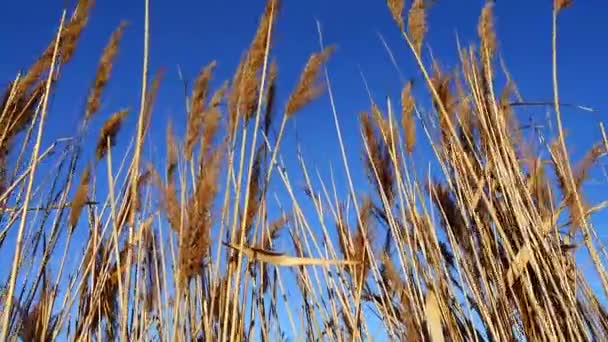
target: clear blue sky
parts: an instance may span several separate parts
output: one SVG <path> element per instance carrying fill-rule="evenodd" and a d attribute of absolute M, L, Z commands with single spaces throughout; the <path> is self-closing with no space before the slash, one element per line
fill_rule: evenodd
<path fill-rule="evenodd" d="M 346 130 L 352 130 L 358 111 L 369 108 L 359 69 L 365 73 L 376 100 L 381 103 L 385 95 L 398 93 L 400 83 L 377 36 L 377 31 L 384 35 L 395 54 L 406 77 L 419 75 L 388 13 L 384 1 L 284 1 L 277 29 L 276 54 L 280 63 L 280 84 L 283 94 L 291 89 L 309 53 L 319 48 L 314 19 L 319 19 L 323 25 L 326 43 L 337 43 L 338 48 L 329 65 L 340 114 Z M 155 123 L 162 123 L 172 114 L 178 121 L 183 113 L 183 90 L 177 76 L 177 65 L 181 65 L 186 77 L 193 78 L 201 67 L 213 59 L 218 59 L 217 83 L 229 77 L 253 34 L 265 1 L 181 0 L 177 1 L 153 0 L 151 4 L 151 65 L 154 72 L 160 65 L 168 68 L 155 113 Z M 98 57 L 110 34 L 123 18 L 131 23 L 125 34 L 118 61 L 102 105 L 102 116 L 127 105 L 137 110 L 139 92 L 143 21 L 143 1 L 106 0 L 97 2 L 75 58 L 65 70 L 58 94 L 51 107 L 51 123 L 63 122 L 55 127 L 58 134 L 70 131 L 81 114 L 82 102 L 95 69 Z M 598 116 L 608 108 L 608 101 L 603 89 L 608 78 L 608 69 L 605 65 L 608 48 L 604 42 L 608 29 L 604 24 L 608 5 L 604 0 L 577 1 L 560 19 L 560 53 L 559 57 L 561 93 L 564 100 L 593 106 L 601 112 L 596 115 L 565 111 L 567 127 L 586 132 L 585 137 L 597 136 Z M 497 2 L 496 21 L 501 51 L 524 96 L 530 99 L 550 99 L 550 19 L 551 1 L 510 0 Z M 0 68 L 0 83 L 13 78 L 17 70 L 27 68 L 54 35 L 64 1 L 39 1 L 32 3 L 7 1 L 0 22 L 0 41 L 4 42 L 5 50 Z M 435 54 L 448 68 L 455 65 L 455 32 L 464 44 L 475 38 L 477 17 L 484 0 L 452 1 L 439 0 L 429 13 L 430 29 L 427 41 Z M 323 98 L 296 118 L 311 157 L 327 151 L 327 144 L 317 144 L 318 141 L 334 141 L 333 125 L 315 125 L 330 118 L 327 98 Z"/>
<path fill-rule="evenodd" d="M 326 43 L 336 43 L 338 48 L 329 65 L 339 111 L 346 131 L 353 131 L 357 112 L 369 107 L 359 69 L 366 75 L 376 101 L 383 102 L 384 95 L 397 95 L 401 85 L 378 37 L 378 32 L 384 35 L 395 54 L 406 77 L 419 75 L 388 13 L 384 1 L 284 1 L 279 19 L 275 52 L 280 63 L 279 78 L 283 95 L 292 88 L 309 53 L 319 48 L 314 19 L 322 22 Z M 216 0 L 203 1 L 187 0 L 176 1 L 152 0 L 151 5 L 151 66 L 153 71 L 162 65 L 168 69 L 154 115 L 156 124 L 163 124 L 171 114 L 179 122 L 183 115 L 183 89 L 177 75 L 177 64 L 181 66 L 187 78 L 193 78 L 202 66 L 215 58 L 219 62 L 215 79 L 218 83 L 229 77 L 252 36 L 264 4 L 264 0 L 227 2 Z M 137 110 L 140 79 L 143 21 L 143 1 L 98 0 L 75 57 L 65 70 L 58 93 L 52 104 L 50 117 L 51 127 L 58 134 L 71 131 L 81 114 L 81 108 L 100 53 L 110 34 L 122 19 L 129 21 L 130 25 L 125 33 L 118 61 L 102 104 L 101 117 L 127 105 Z M 597 123 L 608 104 L 603 88 L 608 77 L 608 69 L 605 65 L 608 48 L 604 42 L 608 28 L 602 24 L 608 9 L 608 4 L 601 0 L 578 1 L 560 17 L 559 61 L 562 100 L 593 106 L 600 114 L 588 114 L 566 110 L 565 119 L 573 134 L 584 130 L 584 138 L 598 137 Z M 551 1 L 510 0 L 497 2 L 496 21 L 501 51 L 525 99 L 551 99 L 550 76 L 550 19 Z M 5 4 L 0 23 L 0 39 L 6 48 L 0 68 L 0 83 L 13 78 L 18 70 L 27 68 L 54 35 L 64 1 L 40 1 L 33 3 L 10 1 Z M 430 29 L 427 41 L 433 52 L 448 68 L 455 65 L 455 35 L 457 31 L 463 44 L 475 39 L 477 18 L 484 1 L 451 1 L 439 0 L 429 13 Z M 328 144 L 318 144 L 319 140 L 333 142 L 335 138 L 333 126 L 315 124 L 331 119 L 327 98 L 323 98 L 296 118 L 298 127 L 311 158 L 327 151 Z M 577 138 L 572 146 L 576 149 L 585 149 Z M 535 109 L 537 117 L 545 115 L 543 109 Z M 353 133 L 348 139 L 359 139 Z"/>
<path fill-rule="evenodd" d="M 357 119 L 360 111 L 369 109 L 369 101 L 359 71 L 365 74 L 376 101 L 384 105 L 385 95 L 391 95 L 396 106 L 401 83 L 377 35 L 381 32 L 392 49 L 405 76 L 419 78 L 419 73 L 389 14 L 384 1 L 310 0 L 306 1 L 284 0 L 279 18 L 274 52 L 279 62 L 279 103 L 292 88 L 309 54 L 319 49 L 315 18 L 323 25 L 325 43 L 337 44 L 338 49 L 328 64 L 351 164 L 359 166 L 360 152 Z M 170 116 L 176 124 L 178 133 L 183 132 L 184 105 L 183 88 L 177 76 L 177 65 L 181 66 L 186 78 L 192 79 L 203 66 L 215 58 L 218 62 L 215 84 L 230 77 L 254 32 L 265 1 L 175 0 L 151 0 L 151 70 L 164 66 L 167 72 L 154 110 L 152 135 L 163 149 L 166 122 Z M 78 120 L 82 115 L 82 106 L 100 54 L 114 28 L 124 19 L 129 22 L 95 128 L 89 136 L 94 139 L 97 127 L 109 114 L 126 106 L 137 111 L 139 102 L 143 25 L 143 1 L 98 0 L 73 61 L 66 68 L 51 106 L 45 142 L 70 134 L 76 129 Z M 559 55 L 561 100 L 593 107 L 598 111 L 593 113 L 564 109 L 564 122 L 569 131 L 569 146 L 578 158 L 600 137 L 599 122 L 608 110 L 608 99 L 606 91 L 608 46 L 606 42 L 608 3 L 604 0 L 575 0 L 574 5 L 560 16 Z M 528 100 L 551 100 L 551 1 L 502 0 L 497 2 L 495 14 L 500 51 L 524 98 Z M 54 36 L 65 1 L 38 1 L 31 2 L 5 1 L 0 18 L 0 40 L 4 48 L 0 65 L 0 85 L 4 86 L 21 69 L 26 69 Z M 476 39 L 477 20 L 484 0 L 439 0 L 429 13 L 430 30 L 426 42 L 445 67 L 455 67 L 456 33 L 464 45 Z M 330 161 L 339 171 L 341 164 L 328 98 L 323 97 L 298 115 L 289 128 L 293 134 L 295 122 L 308 165 L 326 169 Z M 542 123 L 547 112 L 545 108 L 531 108 L 521 113 L 524 120 L 530 116 Z M 589 185 L 593 201 L 603 200 L 608 184 Z M 283 144 L 284 157 L 295 156 L 295 137 L 289 133 Z M 597 226 L 600 236 L 606 237 L 604 224 L 606 216 L 598 215 Z M 338 177 L 337 182 L 346 194 L 345 182 Z M 127 134 L 123 132 L 118 141 L 125 143 Z"/>

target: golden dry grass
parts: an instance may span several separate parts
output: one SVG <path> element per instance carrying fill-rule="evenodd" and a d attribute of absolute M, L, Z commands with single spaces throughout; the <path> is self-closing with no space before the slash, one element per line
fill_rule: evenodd
<path fill-rule="evenodd" d="M 91 340 L 285 340 L 294 336 L 302 340 L 368 340 L 379 329 L 386 339 L 416 341 L 599 341 L 608 339 L 608 315 L 602 298 L 608 293 L 605 247 L 598 240 L 591 216 L 608 204 L 589 201 L 583 187 L 607 150 L 608 140 L 597 141 L 580 160 L 573 160 L 564 141 L 557 81 L 556 48 L 558 15 L 573 2 L 555 0 L 553 15 L 554 111 L 559 130 L 550 134 L 527 130 L 518 120 L 517 86 L 509 77 L 502 88 L 496 84 L 498 45 L 491 2 L 482 8 L 477 27 L 480 43 L 458 48 L 459 69 L 445 71 L 437 58 L 424 63 L 422 47 L 427 30 L 427 1 L 387 1 L 387 9 L 420 71 L 428 99 L 419 98 L 411 80 L 401 85 L 396 107 L 389 98 L 386 109 L 376 102 L 358 118 L 361 140 L 362 165 L 350 165 L 343 154 L 348 192 L 343 195 L 333 179 L 314 179 L 303 156 L 286 156 L 279 150 L 287 122 L 326 91 L 333 96 L 326 65 L 334 49 L 333 45 L 311 53 L 283 106 L 277 106 L 278 62 L 273 59 L 272 42 L 280 1 L 269 0 L 250 44 L 232 78 L 213 90 L 215 60 L 201 69 L 188 99 L 184 136 L 176 136 L 172 122 L 167 125 L 164 158 L 148 161 L 144 143 L 164 71 L 160 69 L 148 85 L 146 59 L 136 131 L 131 138 L 118 135 L 128 110 L 118 111 L 106 118 L 100 132 L 88 132 L 86 124 L 59 154 L 59 143 L 41 147 L 41 135 L 54 82 L 76 50 L 93 1 L 81 0 L 71 18 L 63 21 L 57 35 L 27 72 L 9 83 L 0 103 L 0 204 L 0 254 L 13 256 L 8 279 L 0 279 L 1 337 L 2 341 Z M 119 25 L 103 51 L 82 115 L 83 124 L 101 113 L 102 94 L 117 60 L 120 37 L 127 26 Z M 295 158 L 305 181 L 303 197 L 293 173 L 281 163 L 285 156 Z M 576 259 L 576 253 L 588 253 L 599 279 L 599 287 Z M 367 177 L 370 187 L 354 183 L 349 173 L 359 168 Z M 47 177 L 35 177 L 42 161 L 55 165 Z M 416 149 L 427 141 L 434 152 L 422 158 Z M 428 161 L 437 167 L 432 174 L 418 174 Z M 93 157 L 83 152 L 89 141 L 95 142 Z M 429 110 L 417 107 L 428 100 Z M 344 133 L 336 126 L 339 143 Z M 338 124 L 336 107 L 330 107 Z"/>

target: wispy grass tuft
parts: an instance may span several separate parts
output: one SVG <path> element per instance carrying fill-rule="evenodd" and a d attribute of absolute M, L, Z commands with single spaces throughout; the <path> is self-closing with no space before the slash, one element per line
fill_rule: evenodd
<path fill-rule="evenodd" d="M 566 145 L 561 119 L 556 66 L 556 27 L 553 31 L 554 93 L 557 133 L 521 124 L 522 95 L 502 63 L 503 78 L 495 77 L 500 50 L 491 1 L 480 9 L 477 42 L 457 46 L 458 66 L 447 70 L 437 54 L 427 61 L 420 56 L 427 32 L 430 1 L 387 1 L 387 20 L 394 21 L 419 69 L 408 71 L 423 76 L 415 90 L 412 80 L 389 91 L 400 95 L 395 108 L 391 99 L 377 103 L 371 94 L 369 108 L 360 108 L 359 130 L 336 131 L 341 145 L 343 134 L 360 135 L 360 145 L 347 149 L 361 155 L 361 165 L 347 163 L 351 158 L 344 149 L 344 170 L 335 169 L 330 161 L 311 172 L 304 152 L 285 153 L 280 149 L 287 122 L 327 91 L 336 121 L 338 116 L 327 61 L 336 48 L 332 45 L 310 55 L 292 91 L 281 99 L 280 64 L 271 48 L 280 6 L 278 0 L 268 0 L 254 35 L 231 79 L 214 85 L 215 61 L 201 67 L 188 98 L 183 123 L 153 115 L 164 71 L 158 69 L 149 85 L 145 57 L 138 130 L 115 150 L 128 110 L 109 116 L 96 136 L 82 127 L 72 138 L 42 139 L 49 99 L 59 91 L 53 86 L 74 54 L 94 2 L 81 0 L 71 18 L 63 21 L 56 36 L 29 70 L 7 82 L 0 104 L 0 255 L 15 255 L 8 279 L 0 279 L 1 330 L 8 341 L 72 340 L 283 341 L 299 335 L 309 340 L 372 340 L 380 330 L 384 339 L 411 341 L 608 341 L 606 256 L 593 217 L 607 206 L 606 202 L 595 203 L 586 186 L 599 172 L 608 144 L 601 124 L 603 140 L 593 145 L 576 161 Z M 94 83 L 83 102 L 84 122 L 98 115 L 125 24 L 115 30 L 100 57 Z M 145 138 L 153 120 L 164 120 L 166 139 L 160 144 Z M 595 282 L 578 256 L 588 254 L 601 281 Z M 555 0 L 552 23 L 557 26 L 557 14 L 573 2 Z M 366 176 L 368 185 L 350 179 L 356 169 Z M 342 171 L 347 174 L 348 189 L 340 187 Z M 186 127 L 182 137 L 174 127 Z M 419 148 L 427 142 L 431 152 Z M 146 25 L 146 43 L 151 37 Z"/>

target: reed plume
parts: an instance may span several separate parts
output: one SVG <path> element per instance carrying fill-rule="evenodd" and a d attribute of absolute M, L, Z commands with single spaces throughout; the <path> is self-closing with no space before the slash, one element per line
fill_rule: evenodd
<path fill-rule="evenodd" d="M 191 98 L 190 111 L 188 116 L 186 132 L 186 139 L 184 149 L 185 155 L 188 161 L 192 158 L 193 148 L 199 138 L 203 124 L 205 112 L 205 108 L 209 83 L 213 72 L 216 66 L 216 62 L 214 60 L 204 68 L 200 73 L 195 83 Z"/>
<path fill-rule="evenodd" d="M 324 89 L 318 82 L 317 80 L 321 66 L 324 64 L 335 49 L 335 47 L 331 46 L 318 53 L 313 53 L 309 58 L 300 76 L 300 78 L 295 88 L 289 97 L 284 111 L 287 116 L 291 116 L 308 104 L 321 94 Z"/>
<path fill-rule="evenodd" d="M 69 219 L 69 225 L 70 229 L 74 229 L 77 223 L 80 216 L 82 210 L 86 203 L 88 199 L 89 193 L 91 166 L 87 165 L 81 177 L 80 183 L 72 200 L 71 205 L 71 209 Z"/>
<path fill-rule="evenodd" d="M 116 137 L 119 131 L 123 121 L 126 116 L 129 112 L 128 108 L 115 113 L 109 118 L 105 121 L 101 130 L 99 136 L 96 149 L 96 158 L 98 161 L 104 158 L 108 151 L 108 148 L 115 146 L 116 142 Z"/>
<path fill-rule="evenodd" d="M 414 0 L 409 11 L 408 16 L 408 33 L 417 54 L 420 54 L 422 46 L 423 41 L 427 31 L 426 14 L 426 10 L 424 0 Z"/>
<path fill-rule="evenodd" d="M 414 149 L 416 141 L 416 125 L 414 119 L 414 111 L 415 103 L 411 93 L 412 89 L 412 82 L 408 82 L 403 88 L 401 93 L 402 119 L 402 125 L 404 132 L 405 137 L 406 151 L 411 154 Z"/>
<path fill-rule="evenodd" d="M 395 21 L 401 31 L 405 30 L 404 29 L 404 22 L 402 14 L 404 9 L 405 5 L 403 0 L 387 0 L 387 5 L 392 16 L 394 21 Z"/>
<path fill-rule="evenodd" d="M 89 93 L 85 115 L 85 120 L 89 120 L 99 109 L 100 105 L 100 97 L 110 77 L 114 61 L 118 51 L 119 45 L 124 29 L 127 23 L 123 21 L 113 33 L 109 41 L 102 54 L 98 67 L 95 79 L 92 87 Z"/>

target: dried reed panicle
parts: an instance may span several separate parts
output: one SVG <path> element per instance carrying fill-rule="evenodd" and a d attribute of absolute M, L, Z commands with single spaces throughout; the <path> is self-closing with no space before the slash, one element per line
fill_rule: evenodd
<path fill-rule="evenodd" d="M 104 123 L 99 136 L 96 149 L 96 160 L 100 160 L 105 157 L 108 151 L 108 144 L 110 148 L 111 147 L 115 146 L 116 141 L 116 137 L 119 131 L 123 121 L 126 116 L 129 112 L 129 110 L 125 109 L 114 114 L 109 118 Z"/>
<path fill-rule="evenodd" d="M 178 198 L 177 194 L 177 190 L 174 182 L 170 182 L 163 187 L 162 199 L 162 205 L 166 213 L 168 221 L 171 227 L 174 231 L 179 232 L 181 225 L 181 205 Z"/>
<path fill-rule="evenodd" d="M 572 5 L 573 1 L 574 0 L 554 0 L 554 8 L 556 12 L 558 12 Z"/>
<path fill-rule="evenodd" d="M 21 95 L 17 86 L 14 82 L 10 82 L 4 94 L 0 108 L 0 114 L 4 114 L 0 119 L 0 161 L 2 165 L 0 165 L 2 172 L 5 172 L 7 158 L 12 146 L 13 141 L 16 135 L 27 127 L 32 121 L 36 112 L 36 106 L 41 101 L 44 94 L 45 86 L 44 82 L 39 82 L 29 93 Z"/>
<path fill-rule="evenodd" d="M 43 97 L 46 86 L 44 82 L 40 81 L 28 92 L 24 94 L 19 93 L 18 85 L 13 82 L 10 82 L 4 94 L 1 108 L 4 115 L 0 120 L 0 136 L 4 137 L 3 144 L 10 140 L 15 135 L 25 129 L 31 121 L 34 116 L 37 105 Z M 13 94 L 12 100 L 11 93 Z"/>
<path fill-rule="evenodd" d="M 432 191 L 431 197 L 437 207 L 441 209 L 442 212 L 440 213 L 442 226 L 444 229 L 453 231 L 456 238 L 467 240 L 467 228 L 466 223 L 457 204 L 450 194 L 448 187 L 436 182 L 430 190 Z"/>
<path fill-rule="evenodd" d="M 508 121 L 511 117 L 512 113 L 512 109 L 510 105 L 510 98 L 514 90 L 514 83 L 510 80 L 508 80 L 507 83 L 502 90 L 500 96 L 499 101 L 499 105 L 502 113 Z"/>
<path fill-rule="evenodd" d="M 484 64 L 488 63 L 492 59 L 495 54 L 497 41 L 495 32 L 494 28 L 493 15 L 493 10 L 494 6 L 493 1 L 488 1 L 484 7 L 481 13 L 477 30 L 478 30 L 478 35 L 480 39 L 481 45 L 480 47 L 484 61 Z"/>
<path fill-rule="evenodd" d="M 374 127 L 371 121 L 369 114 L 365 113 L 361 113 L 360 118 L 360 122 L 363 132 L 363 137 L 368 149 L 363 148 L 363 152 L 365 161 L 367 176 L 371 183 L 375 185 L 377 192 L 381 198 L 383 193 L 386 196 L 389 206 L 393 204 L 395 179 L 392 160 L 388 146 L 384 142 L 381 138 L 377 138 Z"/>
<path fill-rule="evenodd" d="M 188 117 L 184 150 L 185 155 L 187 160 L 191 160 L 194 146 L 198 140 L 203 123 L 205 110 L 205 103 L 207 99 L 208 86 L 212 76 L 212 74 L 216 66 L 216 62 L 212 60 L 200 73 L 195 83 L 191 100 L 190 112 Z"/>
<path fill-rule="evenodd" d="M 25 94 L 30 87 L 38 81 L 43 73 L 48 70 L 51 64 L 53 55 L 54 47 L 54 42 L 47 49 L 30 68 L 28 71 L 18 83 L 17 93 L 20 98 L 20 94 Z"/>
<path fill-rule="evenodd" d="M 241 113 L 239 100 L 240 98 L 240 89 L 243 77 L 246 59 L 242 58 L 236 70 L 231 83 L 231 90 L 228 96 L 228 130 L 231 137 L 235 132 L 237 126 L 238 126 L 240 117 L 239 114 Z"/>
<path fill-rule="evenodd" d="M 475 154 L 476 148 L 473 134 L 476 124 L 475 120 L 476 116 L 472 111 L 471 100 L 469 95 L 465 91 L 460 77 L 456 75 L 454 84 L 455 84 L 457 103 L 455 106 L 455 113 L 458 125 L 458 136 L 465 152 L 464 157 L 468 158 L 472 161 L 476 159 Z M 478 163 L 474 163 L 474 167 L 478 167 Z"/>
<path fill-rule="evenodd" d="M 372 112 L 374 120 L 376 125 L 379 129 L 381 134 L 380 139 L 386 144 L 388 148 L 392 151 L 395 145 L 394 140 L 397 135 L 396 129 L 396 125 L 390 122 L 388 118 L 383 115 L 379 107 L 374 103 L 372 105 Z"/>
<path fill-rule="evenodd" d="M 344 210 L 341 204 L 337 212 L 336 223 L 336 228 L 337 232 L 340 251 L 347 257 L 350 255 L 349 229 L 348 224 L 345 217 Z"/>
<path fill-rule="evenodd" d="M 145 137 L 150 120 L 153 107 L 160 84 L 161 80 L 164 75 L 165 69 L 161 68 L 156 74 L 146 95 L 144 103 L 143 114 L 143 118 L 144 128 L 141 133 L 141 141 Z"/>
<path fill-rule="evenodd" d="M 83 29 L 87 24 L 89 12 L 93 5 L 94 0 L 80 0 L 76 11 L 68 23 L 64 26 L 60 36 L 60 44 L 58 53 L 61 58 L 61 63 L 66 64 L 71 58 L 75 50 L 78 40 Z M 44 52 L 30 68 L 19 83 L 19 93 L 24 94 L 30 86 L 38 81 L 42 74 L 48 70 L 52 61 L 55 48 L 55 38 L 49 44 Z"/>
<path fill-rule="evenodd" d="M 573 171 L 573 175 L 575 182 L 575 186 L 579 189 L 584 181 L 588 178 L 590 170 L 593 166 L 595 166 L 600 157 L 606 152 L 604 142 L 596 144 L 588 151 L 580 162 L 576 166 Z"/>
<path fill-rule="evenodd" d="M 176 232 L 180 232 L 181 222 L 181 204 L 177 195 L 177 191 L 174 178 L 169 178 L 167 184 L 163 184 L 160 176 L 156 170 L 152 165 L 148 165 L 148 169 L 150 172 L 150 177 L 159 191 L 161 199 L 160 201 L 160 205 L 166 216 L 170 226 Z"/>
<path fill-rule="evenodd" d="M 174 175 L 178 160 L 177 161 L 178 155 L 178 150 L 173 131 L 173 126 L 172 121 L 169 120 L 167 127 L 166 138 L 167 151 L 166 170 L 167 178 L 172 179 Z"/>
<path fill-rule="evenodd" d="M 288 223 L 290 219 L 290 215 L 284 214 L 270 223 L 267 231 L 263 231 L 262 234 L 261 244 L 260 245 L 261 249 L 269 249 L 272 245 L 278 238 L 281 231 Z M 263 290 L 262 293 L 267 293 L 270 288 L 271 281 L 270 280 L 270 272 L 268 263 L 262 263 L 262 286 Z"/>
<path fill-rule="evenodd" d="M 442 135 L 442 139 L 447 139 L 450 135 L 449 123 L 453 123 L 452 116 L 456 100 L 452 94 L 450 87 L 452 77 L 448 74 L 441 71 L 437 62 L 435 62 L 433 66 L 433 73 L 431 80 L 432 85 L 438 95 L 439 101 L 433 96 L 433 105 L 439 117 L 439 123 Z M 441 110 L 442 106 L 445 110 L 445 112 Z"/>
<path fill-rule="evenodd" d="M 288 224 L 290 220 L 290 216 L 286 214 L 282 214 L 280 217 L 269 223 L 269 225 L 267 234 L 264 234 L 262 241 L 262 248 L 270 247 L 270 241 L 275 241 L 278 237 L 282 229 Z"/>
<path fill-rule="evenodd" d="M 393 261 L 389 255 L 384 251 L 381 256 L 382 266 L 382 276 L 385 283 L 391 293 L 401 294 L 405 289 L 405 284 L 398 271 Z"/>
<path fill-rule="evenodd" d="M 290 116 L 294 114 L 305 106 L 311 102 L 321 94 L 324 88 L 317 81 L 321 67 L 324 64 L 336 48 L 333 46 L 329 46 L 319 53 L 313 53 L 309 58 L 302 73 L 301 73 L 299 81 L 296 87 L 289 97 L 287 103 L 285 110 L 285 115 Z"/>
<path fill-rule="evenodd" d="M 137 192 L 134 201 L 133 198 L 133 194 L 131 191 L 127 191 L 124 196 L 120 209 L 116 217 L 116 228 L 120 233 L 122 229 L 127 222 L 131 225 L 134 223 L 131 219 L 131 206 L 135 206 L 135 212 L 141 212 L 141 195 L 142 189 L 148 182 L 152 177 L 152 170 L 150 166 L 148 166 L 145 171 L 138 176 L 137 183 Z"/>
<path fill-rule="evenodd" d="M 404 1 L 402 0 L 387 0 L 386 2 L 393 19 L 399 27 L 400 31 L 404 31 L 404 22 L 402 14 L 404 9 Z"/>
<path fill-rule="evenodd" d="M 134 203 L 136 211 L 141 211 L 142 207 L 141 206 L 141 193 L 143 189 L 144 186 L 148 184 L 152 177 L 152 171 L 150 167 L 147 167 L 144 171 L 143 173 L 139 174 L 139 176 L 137 182 L 137 196 Z M 129 191 L 125 194 L 129 200 L 129 202 L 131 202 L 130 198 L 132 193 L 133 192 Z"/>
<path fill-rule="evenodd" d="M 212 96 L 210 101 L 209 104 L 209 109 L 214 108 L 219 106 L 222 102 L 223 101 L 226 94 L 227 88 L 228 90 L 229 83 L 228 81 L 224 81 L 220 87 L 215 92 Z"/>
<path fill-rule="evenodd" d="M 61 56 L 64 64 L 70 60 L 75 50 L 78 40 L 83 29 L 86 25 L 88 21 L 88 16 L 91 9 L 94 4 L 94 0 L 80 0 L 76 11 L 70 22 L 66 25 L 61 38 Z"/>
<path fill-rule="evenodd" d="M 161 279 L 164 279 L 164 275 L 161 263 L 161 253 L 159 253 L 158 238 L 153 229 L 149 228 L 150 224 L 147 224 L 148 228 L 143 230 L 144 264 L 145 266 L 146 280 L 144 300 L 144 309 L 148 314 L 152 314 L 159 308 L 160 300 L 157 294 L 162 291 L 162 283 Z"/>
<path fill-rule="evenodd" d="M 265 103 L 265 109 L 263 125 L 263 130 L 266 136 L 268 136 L 269 130 L 272 124 L 274 110 L 276 90 L 277 86 L 276 82 L 278 70 L 277 63 L 274 59 L 271 64 L 268 76 L 267 91 L 265 92 L 266 96 Z"/>
<path fill-rule="evenodd" d="M 508 143 L 514 142 L 515 144 L 522 145 L 524 144 L 523 140 L 522 131 L 519 127 L 519 123 L 516 116 L 514 114 L 510 99 L 516 90 L 515 83 L 510 79 L 508 79 L 506 84 L 501 92 L 500 98 L 498 103 L 500 116 L 504 121 L 504 125 L 500 125 L 507 130 L 507 135 L 511 139 L 507 139 Z"/>
<path fill-rule="evenodd" d="M 260 183 L 264 178 L 262 174 L 262 163 L 264 156 L 266 153 L 265 145 L 261 144 L 258 148 L 255 153 L 254 161 L 251 172 L 251 180 L 249 187 L 247 202 L 247 211 L 245 214 L 245 224 L 246 236 L 249 236 L 249 233 L 253 225 L 253 221 L 261 204 L 262 192 L 262 187 Z"/>
<path fill-rule="evenodd" d="M 551 143 L 552 158 L 555 172 L 559 187 L 562 193 L 563 200 L 568 209 L 571 220 L 571 232 L 581 226 L 583 220 L 586 215 L 584 212 L 582 196 L 578 192 L 579 189 L 573 188 L 566 172 L 569 161 L 568 157 L 564 155 L 564 153 L 560 146 L 558 138 Z M 579 170 L 579 176 L 580 176 L 585 173 Z M 580 207 L 578 201 L 582 202 Z"/>
<path fill-rule="evenodd" d="M 411 154 L 414 149 L 416 141 L 416 126 L 414 118 L 414 114 L 415 102 L 413 97 L 411 93 L 412 89 L 412 82 L 408 82 L 403 88 L 401 94 L 402 116 L 402 125 L 404 132 L 405 139 L 406 151 Z"/>
<path fill-rule="evenodd" d="M 199 165 L 201 164 L 201 160 L 207 155 L 210 154 L 213 147 L 213 141 L 217 136 L 221 118 L 221 114 L 219 109 L 217 106 L 209 109 L 205 116 L 205 121 L 204 126 L 203 133 L 201 137 L 201 153 L 199 157 Z"/>
<path fill-rule="evenodd" d="M 13 111 L 10 105 L 17 101 L 15 101 L 14 97 L 17 97 L 17 82 L 13 81 L 9 81 L 7 85 L 2 92 L 0 104 L 0 115 L 3 115 L 0 118 L 0 123 L 5 125 L 3 121 L 5 121 L 4 116 L 9 114 Z M 4 133 L 4 129 L 0 132 L 0 133 Z"/>
<path fill-rule="evenodd" d="M 108 281 L 111 287 L 117 284 L 119 280 L 119 276 L 123 276 L 125 272 L 129 269 L 130 265 L 125 262 L 127 254 L 128 254 L 129 250 L 134 251 L 137 246 L 129 243 L 125 243 L 121 248 L 119 252 L 120 266 L 117 261 L 115 262 L 109 273 L 110 275 Z"/>
<path fill-rule="evenodd" d="M 228 85 L 225 81 L 222 86 L 214 93 L 204 116 L 203 121 L 203 132 L 201 138 L 201 155 L 208 154 L 212 143 L 217 134 L 221 117 L 219 106 L 225 94 Z"/>
<path fill-rule="evenodd" d="M 126 22 L 122 22 L 113 33 L 109 41 L 102 54 L 96 74 L 93 86 L 89 93 L 85 115 L 85 120 L 89 120 L 99 109 L 101 95 L 110 77 L 115 57 L 116 57 L 123 31 L 126 26 Z"/>
<path fill-rule="evenodd" d="M 208 255 L 210 240 L 210 232 L 212 224 L 212 217 L 213 203 L 216 197 L 218 190 L 218 178 L 221 168 L 221 163 L 223 155 L 222 150 L 218 148 L 209 155 L 201 166 L 196 185 L 196 189 L 189 200 L 186 209 L 187 213 L 185 229 L 180 237 L 180 273 L 183 278 L 182 280 L 186 280 L 200 274 L 204 258 Z"/>
<path fill-rule="evenodd" d="M 210 208 L 213 200 L 214 199 L 218 189 L 217 179 L 221 168 L 221 164 L 223 156 L 223 150 L 219 146 L 208 155 L 200 166 L 200 172 L 197 181 L 196 191 L 192 200 L 198 208 Z M 192 202 L 190 206 L 192 208 Z"/>
<path fill-rule="evenodd" d="M 438 63 L 436 60 L 433 64 L 433 74 L 431 78 L 431 82 L 438 94 L 439 100 L 447 112 L 450 113 L 452 112 L 456 101 L 451 92 L 450 85 L 451 85 L 452 77 L 449 73 L 443 73 Z M 440 106 L 433 98 L 433 103 L 436 110 L 439 114 L 441 111 Z"/>
<path fill-rule="evenodd" d="M 552 154 L 551 156 L 556 175 L 558 182 L 559 187 L 565 197 L 572 191 L 568 184 L 570 184 L 565 173 L 565 163 L 568 163 L 568 159 L 564 155 L 564 154 L 559 145 L 559 141 L 556 139 L 551 143 L 550 147 Z"/>
<path fill-rule="evenodd" d="M 414 0 L 408 14 L 408 33 L 411 39 L 417 54 L 420 54 L 423 41 L 427 31 L 426 17 L 424 0 Z"/>
<path fill-rule="evenodd" d="M 355 268 L 353 276 L 355 280 L 355 287 L 358 289 L 362 287 L 365 280 L 370 269 L 371 264 L 370 259 L 371 255 L 368 254 L 366 246 L 368 246 L 371 250 L 373 241 L 373 234 L 371 222 L 371 216 L 373 204 L 370 198 L 366 197 L 361 207 L 360 211 L 359 222 L 355 236 L 353 238 L 350 253 L 348 259 L 360 262 Z"/>
<path fill-rule="evenodd" d="M 553 197 L 551 193 L 551 186 L 547 177 L 544 161 L 536 154 L 532 150 L 531 144 L 523 144 L 521 147 L 522 155 L 521 159 L 527 170 L 526 184 L 532 198 L 539 212 L 543 218 L 547 218 L 551 213 L 553 207 Z"/>
<path fill-rule="evenodd" d="M 269 34 L 270 25 L 275 21 L 277 15 L 279 4 L 279 0 L 269 0 L 262 16 L 255 35 L 246 56 L 241 62 L 233 78 L 231 93 L 229 97 L 229 108 L 230 122 L 231 133 L 236 124 L 240 115 L 248 119 L 255 113 L 257 104 L 256 102 L 259 91 L 259 84 L 258 73 L 263 66 L 266 55 L 266 47 L 272 38 Z"/>
<path fill-rule="evenodd" d="M 268 34 L 270 24 L 275 21 L 279 10 L 280 2 L 279 0 L 269 0 L 266 5 L 264 13 L 259 24 L 255 35 L 248 52 L 249 55 L 248 62 L 250 70 L 260 70 L 264 62 L 266 47 L 272 37 Z"/>
<path fill-rule="evenodd" d="M 91 167 L 92 166 L 87 165 L 82 175 L 81 180 L 73 199 L 71 203 L 71 209 L 69 219 L 69 226 L 72 230 L 78 222 L 81 212 L 86 203 L 88 198 Z"/>

